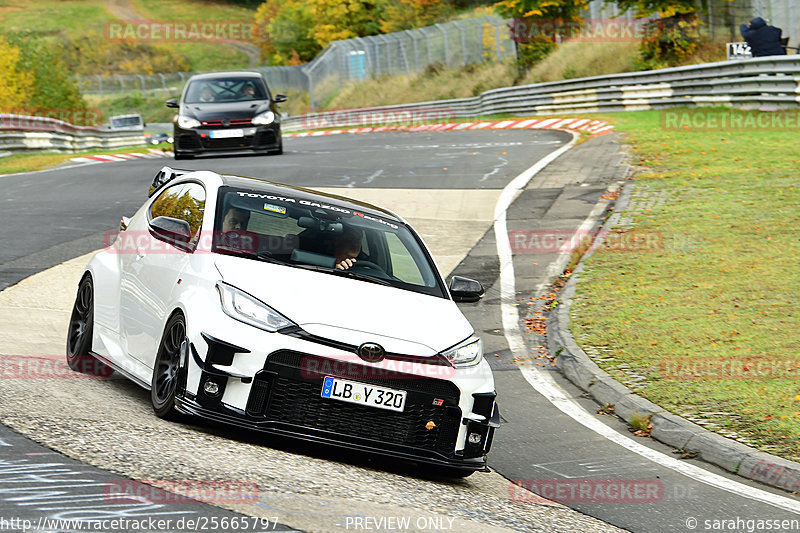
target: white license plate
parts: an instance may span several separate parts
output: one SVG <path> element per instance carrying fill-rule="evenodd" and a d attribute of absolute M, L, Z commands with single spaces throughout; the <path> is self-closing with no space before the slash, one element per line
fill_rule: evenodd
<path fill-rule="evenodd" d="M 244 133 L 243 129 L 230 129 L 228 130 L 213 130 L 209 132 L 209 138 L 228 138 L 243 137 Z"/>
<path fill-rule="evenodd" d="M 321 396 L 325 398 L 334 399 L 357 404 L 402 412 L 405 404 L 407 392 L 383 387 L 326 376 L 323 381 Z"/>

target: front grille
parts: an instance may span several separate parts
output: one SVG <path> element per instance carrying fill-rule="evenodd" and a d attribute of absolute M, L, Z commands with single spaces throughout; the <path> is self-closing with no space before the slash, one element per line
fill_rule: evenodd
<path fill-rule="evenodd" d="M 244 137 L 213 139 L 207 137 L 202 139 L 204 148 L 215 149 L 240 148 L 248 148 L 252 146 L 253 136 L 246 136 Z"/>
<path fill-rule="evenodd" d="M 241 119 L 229 119 L 229 125 L 224 125 L 222 120 L 215 120 L 201 121 L 201 125 L 205 127 L 229 127 L 234 128 L 246 126 L 251 126 L 251 118 L 243 118 Z"/>
<path fill-rule="evenodd" d="M 184 150 L 195 150 L 200 148 L 200 144 L 198 139 L 195 135 L 191 134 L 192 135 L 182 135 L 177 138 L 177 145 L 179 149 Z"/>
<path fill-rule="evenodd" d="M 389 379 L 371 380 L 358 380 L 407 391 L 405 411 L 398 412 L 321 397 L 322 378 L 305 373 L 300 369 L 301 360 L 308 356 L 294 352 L 277 352 L 269 357 L 265 369 L 256 374 L 246 410 L 250 416 L 336 434 L 333 438 L 354 437 L 395 445 L 417 448 L 449 454 L 453 453 L 461 419 L 461 412 L 458 407 L 459 391 L 455 385 L 447 381 L 412 377 L 405 379 L 398 373 Z M 434 405 L 434 399 L 444 400 L 444 405 Z M 431 430 L 426 427 L 430 421 L 435 423 Z"/>

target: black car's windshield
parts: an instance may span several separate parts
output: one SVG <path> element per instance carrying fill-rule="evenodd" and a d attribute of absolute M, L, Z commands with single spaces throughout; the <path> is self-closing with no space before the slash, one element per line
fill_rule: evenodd
<path fill-rule="evenodd" d="M 214 252 L 284 264 L 396 287 L 441 297 L 446 293 L 427 253 L 407 226 L 393 219 L 351 210 L 332 203 L 274 195 L 258 191 L 223 186 L 220 192 L 215 219 Z"/>
<path fill-rule="evenodd" d="M 214 103 L 237 102 L 255 100 L 262 100 L 267 98 L 266 88 L 259 78 L 247 77 L 226 77 L 220 78 L 192 80 L 185 91 L 184 103 Z"/>

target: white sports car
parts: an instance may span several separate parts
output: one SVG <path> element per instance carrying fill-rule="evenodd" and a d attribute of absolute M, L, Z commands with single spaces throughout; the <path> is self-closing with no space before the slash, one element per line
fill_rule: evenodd
<path fill-rule="evenodd" d="M 446 286 L 423 241 L 400 216 L 368 204 L 263 180 L 165 167 L 155 176 L 148 201 L 129 219 L 125 219 L 112 243 L 92 258 L 80 283 L 67 338 L 67 360 L 74 370 L 90 372 L 111 367 L 150 391 L 154 412 L 165 419 L 187 414 L 246 428 L 427 463 L 450 475 L 462 476 L 486 468 L 486 458 L 499 417 L 492 371 L 482 355 L 482 342 L 454 302 L 479 300 L 484 288 L 477 281 L 456 277 Z"/>

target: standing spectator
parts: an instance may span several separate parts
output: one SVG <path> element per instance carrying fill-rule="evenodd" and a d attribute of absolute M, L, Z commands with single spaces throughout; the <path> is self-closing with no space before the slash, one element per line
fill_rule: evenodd
<path fill-rule="evenodd" d="M 768 25 L 764 19 L 756 17 L 748 24 L 742 24 L 740 27 L 741 34 L 750 46 L 754 57 L 759 57 L 777 55 L 786 55 L 786 51 L 781 44 L 782 29 Z"/>

